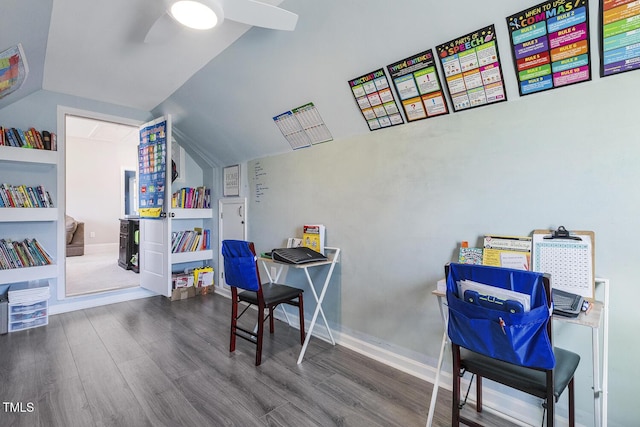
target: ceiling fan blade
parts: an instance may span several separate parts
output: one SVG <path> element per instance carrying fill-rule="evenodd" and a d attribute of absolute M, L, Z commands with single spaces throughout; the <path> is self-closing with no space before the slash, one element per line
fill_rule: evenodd
<path fill-rule="evenodd" d="M 153 44 L 158 44 L 163 43 L 174 37 L 179 30 L 180 30 L 179 25 L 169 14 L 165 12 L 154 22 L 148 31 L 144 39 L 144 43 Z"/>
<path fill-rule="evenodd" d="M 298 15 L 284 9 L 257 1 L 251 0 L 226 0 L 224 3 L 225 18 L 242 23 L 250 25 L 279 30 L 293 31 L 297 25 Z"/>

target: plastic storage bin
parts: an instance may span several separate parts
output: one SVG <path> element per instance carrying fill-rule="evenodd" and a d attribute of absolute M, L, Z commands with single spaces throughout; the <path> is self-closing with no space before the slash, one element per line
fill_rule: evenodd
<path fill-rule="evenodd" d="M 8 332 L 14 332 L 46 325 L 48 324 L 48 300 L 44 300 L 28 304 L 9 304 L 9 309 Z"/>

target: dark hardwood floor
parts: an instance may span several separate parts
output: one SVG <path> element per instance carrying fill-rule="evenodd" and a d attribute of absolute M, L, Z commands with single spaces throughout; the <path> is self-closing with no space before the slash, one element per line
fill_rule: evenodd
<path fill-rule="evenodd" d="M 0 336 L 0 426 L 126 426 L 293 426 L 389 426 L 408 427 L 425 425 L 433 385 L 344 348 L 313 338 L 302 363 L 297 366 L 296 361 L 300 347 L 298 331 L 278 321 L 274 335 L 266 334 L 261 367 L 253 366 L 255 346 L 238 338 L 235 354 L 229 353 L 230 300 L 218 295 L 205 295 L 173 303 L 161 296 L 51 316 L 47 326 Z M 441 389 L 434 426 L 450 426 L 450 392 Z M 513 426 L 507 422 L 484 415 L 487 424 L 493 426 Z"/>

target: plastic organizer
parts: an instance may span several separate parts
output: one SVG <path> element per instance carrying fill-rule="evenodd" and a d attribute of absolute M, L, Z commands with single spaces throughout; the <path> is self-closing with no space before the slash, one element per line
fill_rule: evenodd
<path fill-rule="evenodd" d="M 48 324 L 48 301 L 45 300 L 32 303 L 27 305 L 23 304 L 9 304 L 8 332 L 14 332 L 46 325 Z"/>

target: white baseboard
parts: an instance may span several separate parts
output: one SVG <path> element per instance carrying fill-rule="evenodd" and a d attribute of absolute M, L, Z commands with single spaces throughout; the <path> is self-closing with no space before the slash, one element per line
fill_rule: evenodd
<path fill-rule="evenodd" d="M 104 243 L 102 244 L 85 244 L 85 254 L 91 254 L 112 253 L 118 253 L 118 243 Z"/>
<path fill-rule="evenodd" d="M 137 288 L 130 291 L 114 291 L 118 293 L 105 293 L 99 296 L 93 295 L 88 298 L 86 296 L 80 297 L 70 297 L 55 304 L 49 306 L 49 314 L 52 315 L 95 307 L 133 300 L 143 298 L 152 297 L 150 296 L 158 295 L 143 288 Z"/>

